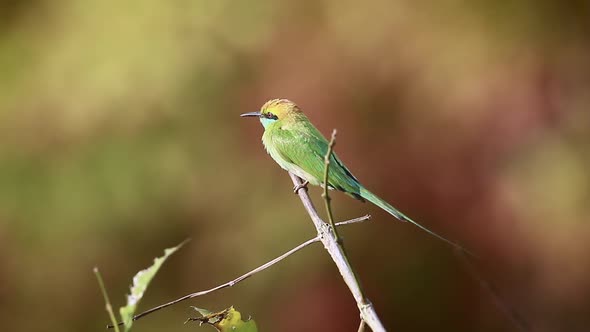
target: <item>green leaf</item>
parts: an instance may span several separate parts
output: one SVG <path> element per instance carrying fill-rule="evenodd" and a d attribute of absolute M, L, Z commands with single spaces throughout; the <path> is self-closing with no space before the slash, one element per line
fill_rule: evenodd
<path fill-rule="evenodd" d="M 197 321 L 203 324 L 203 323 L 214 326 L 219 332 L 258 332 L 258 330 L 255 321 L 250 319 L 243 321 L 241 317 L 241 313 L 233 308 L 233 306 L 222 311 L 213 313 L 205 309 L 192 307 L 200 313 L 201 313 L 202 317 L 194 318 L 189 318 L 188 321 Z"/>
<path fill-rule="evenodd" d="M 257 332 L 257 328 L 254 320 L 249 319 L 245 322 L 241 320 L 241 313 L 235 310 L 232 305 L 228 310 L 227 316 L 223 319 L 219 323 L 216 327 L 222 332 Z"/>
<path fill-rule="evenodd" d="M 120 314 L 125 327 L 125 331 L 129 331 L 133 322 L 133 317 L 136 311 L 137 305 L 143 296 L 149 284 L 167 258 L 185 244 L 187 240 L 175 247 L 166 249 L 165 249 L 163 257 L 158 257 L 154 259 L 154 264 L 144 270 L 139 271 L 133 278 L 133 284 L 131 287 L 131 293 L 127 297 L 127 305 L 120 308 Z"/>
<path fill-rule="evenodd" d="M 190 306 L 196 311 L 198 312 L 203 316 L 201 317 L 206 317 L 211 315 L 216 313 L 214 313 L 206 309 L 199 308 L 194 306 Z"/>

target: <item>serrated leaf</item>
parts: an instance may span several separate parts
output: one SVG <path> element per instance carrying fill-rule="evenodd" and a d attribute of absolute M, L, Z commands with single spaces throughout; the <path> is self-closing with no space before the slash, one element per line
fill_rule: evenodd
<path fill-rule="evenodd" d="M 255 321 L 250 319 L 246 321 L 242 321 L 240 312 L 235 310 L 232 305 L 229 309 L 224 319 L 222 319 L 219 323 L 215 325 L 221 332 L 258 332 L 257 327 Z"/>
<path fill-rule="evenodd" d="M 133 317 L 136 311 L 137 305 L 143 296 L 149 284 L 167 258 L 184 245 L 186 241 L 173 248 L 166 248 L 163 256 L 155 258 L 153 264 L 146 269 L 140 271 L 133 277 L 133 284 L 130 289 L 131 293 L 127 297 L 127 305 L 120 308 L 120 315 L 125 327 L 125 331 L 129 331 L 133 322 Z"/>

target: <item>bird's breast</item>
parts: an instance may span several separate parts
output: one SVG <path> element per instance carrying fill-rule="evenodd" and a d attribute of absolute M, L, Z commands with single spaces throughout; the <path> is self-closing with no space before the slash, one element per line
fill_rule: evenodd
<path fill-rule="evenodd" d="M 279 150 L 278 145 L 273 142 L 272 133 L 265 131 L 262 138 L 263 144 L 267 152 L 280 167 L 287 171 L 292 173 L 314 185 L 320 185 L 320 181 L 297 165 L 290 160 L 284 157 L 284 154 Z"/>

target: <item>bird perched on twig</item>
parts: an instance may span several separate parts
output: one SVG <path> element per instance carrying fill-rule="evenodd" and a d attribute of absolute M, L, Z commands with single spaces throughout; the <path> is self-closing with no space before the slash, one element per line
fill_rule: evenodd
<path fill-rule="evenodd" d="M 265 149 L 270 155 L 283 169 L 296 175 L 305 180 L 303 186 L 310 184 L 324 187 L 324 159 L 329 147 L 329 142 L 309 120 L 297 105 L 288 99 L 274 99 L 265 103 L 261 108 L 260 112 L 253 112 L 241 114 L 242 117 L 258 117 L 265 130 L 262 139 Z M 341 191 L 363 202 L 367 200 L 384 210 L 399 220 L 409 222 L 430 234 L 462 250 L 462 247 L 439 235 L 419 224 L 365 188 L 333 152 L 330 158 L 331 167 L 328 176 L 328 188 Z M 296 187 L 295 193 L 302 187 Z"/>

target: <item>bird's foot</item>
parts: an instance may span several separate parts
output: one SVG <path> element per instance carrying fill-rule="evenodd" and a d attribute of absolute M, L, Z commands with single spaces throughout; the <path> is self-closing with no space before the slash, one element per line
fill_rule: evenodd
<path fill-rule="evenodd" d="M 302 183 L 293 187 L 293 190 L 294 194 L 298 194 L 298 191 L 301 189 L 306 189 L 307 191 L 307 185 L 309 184 L 309 180 L 308 182 L 307 180 Z"/>

